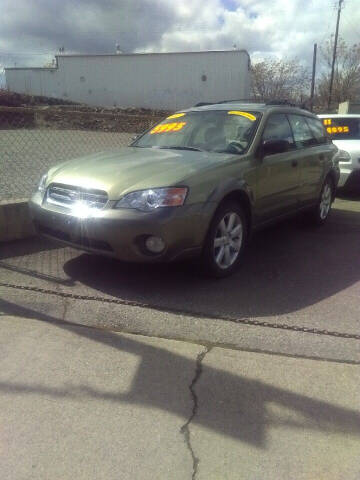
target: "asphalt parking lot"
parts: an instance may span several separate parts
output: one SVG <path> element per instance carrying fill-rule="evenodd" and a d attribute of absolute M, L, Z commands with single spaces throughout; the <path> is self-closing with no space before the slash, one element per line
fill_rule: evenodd
<path fill-rule="evenodd" d="M 311 228 L 301 218 L 292 220 L 255 235 L 240 271 L 232 277 L 222 280 L 203 278 L 194 263 L 166 265 L 131 265 L 65 248 L 37 238 L 2 245 L 0 256 L 0 281 L 11 284 L 18 288 L 2 288 L 1 309 L 8 313 L 15 309 L 19 314 L 31 316 L 31 312 L 40 312 L 83 324 L 160 337 L 175 338 L 259 351 L 274 351 L 290 355 L 335 359 L 352 362 L 360 361 L 358 340 L 350 337 L 360 334 L 360 199 L 354 197 L 337 199 L 328 224 L 321 228 Z M 340 332 L 340 337 L 329 336 L 326 331 Z M 314 334 L 303 329 L 315 329 L 320 331 Z M 28 291 L 18 290 L 19 286 L 27 287 Z M 45 293 L 34 291 L 39 288 L 44 289 Z M 72 295 L 83 296 L 76 300 Z"/>

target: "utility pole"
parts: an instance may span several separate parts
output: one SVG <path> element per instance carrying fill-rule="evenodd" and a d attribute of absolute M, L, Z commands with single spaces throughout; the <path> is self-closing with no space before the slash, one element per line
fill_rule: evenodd
<path fill-rule="evenodd" d="M 330 107 L 332 99 L 332 93 L 334 76 L 334 72 L 336 59 L 337 47 L 339 28 L 340 18 L 342 7 L 343 1 L 345 0 L 339 0 L 338 7 L 337 19 L 335 36 L 334 43 L 333 58 L 332 63 L 332 67 L 330 81 L 329 93 L 328 104 L 328 109 L 330 109 Z"/>
<path fill-rule="evenodd" d="M 317 49 L 317 43 L 314 44 L 313 58 L 312 77 L 311 87 L 310 104 L 310 110 L 312 113 L 313 109 L 314 96 L 315 82 L 316 67 Z"/>

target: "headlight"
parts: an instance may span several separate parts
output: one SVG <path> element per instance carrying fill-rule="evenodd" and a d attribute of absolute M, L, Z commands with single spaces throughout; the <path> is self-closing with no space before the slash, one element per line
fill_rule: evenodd
<path fill-rule="evenodd" d="M 336 155 L 336 160 L 341 163 L 346 162 L 348 163 L 351 162 L 352 158 L 350 154 L 346 151 L 342 150 L 339 150 Z"/>
<path fill-rule="evenodd" d="M 174 187 L 172 188 L 162 188 L 145 190 L 132 192 L 124 196 L 115 206 L 115 208 L 135 209 L 146 212 L 154 210 L 161 207 L 175 207 L 183 205 L 187 194 L 188 188 L 183 188 Z"/>
<path fill-rule="evenodd" d="M 37 191 L 41 193 L 44 193 L 46 189 L 47 175 L 46 173 L 45 175 L 43 175 L 38 186 Z"/>

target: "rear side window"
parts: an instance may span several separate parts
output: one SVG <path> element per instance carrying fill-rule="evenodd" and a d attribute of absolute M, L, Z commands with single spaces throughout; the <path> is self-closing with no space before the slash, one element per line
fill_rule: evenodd
<path fill-rule="evenodd" d="M 310 147 L 316 145 L 317 141 L 310 128 L 306 117 L 301 115 L 294 115 L 290 114 L 288 116 L 292 129 L 295 141 L 296 148 L 301 148 Z"/>
<path fill-rule="evenodd" d="M 310 128 L 317 141 L 317 143 L 322 144 L 328 143 L 328 139 L 327 134 L 323 125 L 321 121 L 317 119 L 308 117 L 306 119 L 310 126 Z"/>
<path fill-rule="evenodd" d="M 270 140 L 284 140 L 289 142 L 290 146 L 294 148 L 294 141 L 289 122 L 285 114 L 272 114 L 269 118 L 265 127 L 263 134 L 263 141 Z"/>

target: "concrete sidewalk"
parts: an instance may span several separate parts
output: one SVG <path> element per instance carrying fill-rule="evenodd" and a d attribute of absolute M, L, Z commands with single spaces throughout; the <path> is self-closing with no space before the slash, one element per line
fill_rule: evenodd
<path fill-rule="evenodd" d="M 5 480 L 100 480 L 173 480 L 177 479 L 226 480 L 360 480 L 360 367 L 355 365 L 244 352 L 175 341 L 122 334 L 79 326 L 58 320 L 48 321 L 2 315 L 0 322 L 0 479 Z"/>

